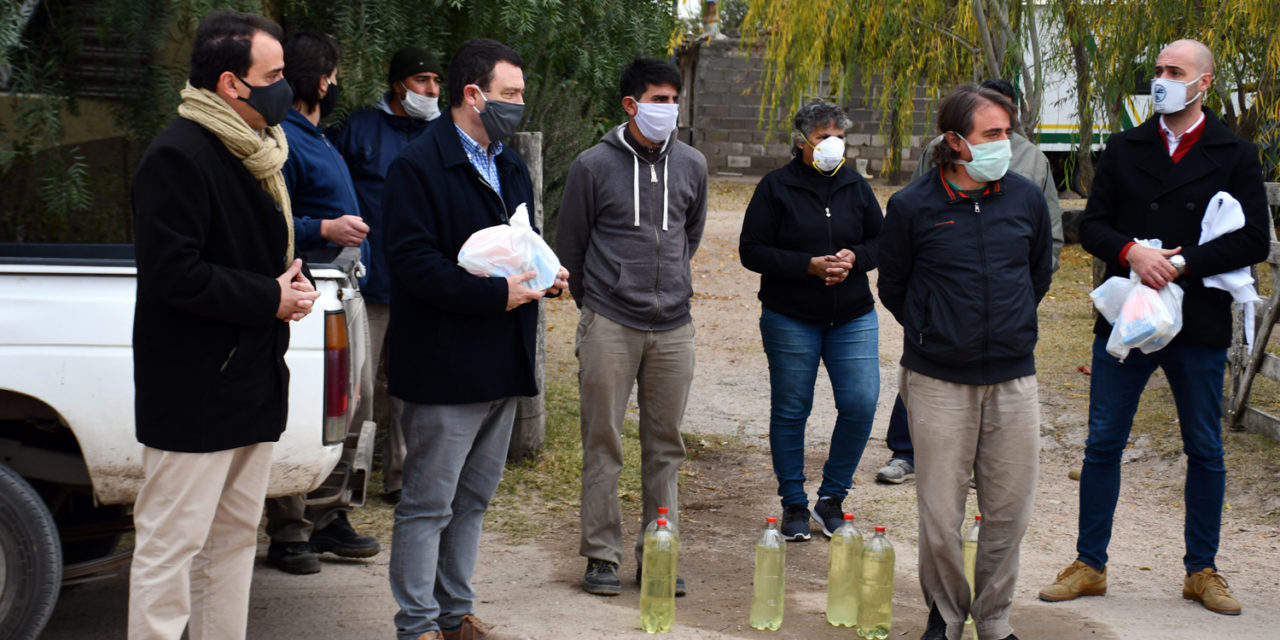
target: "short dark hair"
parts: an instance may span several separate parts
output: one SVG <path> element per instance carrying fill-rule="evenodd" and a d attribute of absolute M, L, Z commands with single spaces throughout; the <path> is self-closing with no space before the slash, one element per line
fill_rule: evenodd
<path fill-rule="evenodd" d="M 196 31 L 191 54 L 189 81 L 193 87 L 214 91 L 221 73 L 228 71 L 243 79 L 252 65 L 251 44 L 253 35 L 258 32 L 264 32 L 277 40 L 283 39 L 283 32 L 277 23 L 260 15 L 229 10 L 210 11 L 201 21 Z"/>
<path fill-rule="evenodd" d="M 675 86 L 679 93 L 682 89 L 682 81 L 678 70 L 667 62 L 651 57 L 637 57 L 622 70 L 620 81 L 620 98 L 632 97 L 638 101 L 651 85 L 658 85 L 669 84 Z"/>
<path fill-rule="evenodd" d="M 1017 98 L 1016 91 L 1012 84 L 1006 80 L 998 78 L 992 78 L 981 83 L 980 87 L 994 90 L 1003 95 L 1011 102 L 1016 104 Z"/>
<path fill-rule="evenodd" d="M 1008 98 L 995 90 L 971 84 L 966 84 L 953 89 L 940 103 L 938 109 L 937 124 L 939 133 L 945 136 L 946 132 L 954 132 L 964 137 L 971 133 L 974 125 L 974 113 L 981 105 L 989 103 L 994 104 L 1005 110 L 1009 117 L 1011 127 L 1017 127 L 1016 110 Z M 932 165 L 946 166 L 951 164 L 961 156 L 949 147 L 944 139 L 934 146 L 932 157 Z"/>
<path fill-rule="evenodd" d="M 319 89 L 319 80 L 329 76 L 337 67 L 340 51 L 337 43 L 327 36 L 304 32 L 292 35 L 285 42 L 283 47 L 285 68 L 284 75 L 293 92 L 294 100 L 303 102 L 308 109 L 314 109 L 320 100 Z"/>
<path fill-rule="evenodd" d="M 523 67 L 523 61 L 517 52 L 509 46 L 495 40 L 486 38 L 473 38 L 465 42 L 455 51 L 449 65 L 448 88 L 451 108 L 461 106 L 463 102 L 463 90 L 466 85 L 477 84 L 483 90 L 487 92 L 492 81 L 494 68 L 498 62 L 504 61 L 518 67 Z"/>

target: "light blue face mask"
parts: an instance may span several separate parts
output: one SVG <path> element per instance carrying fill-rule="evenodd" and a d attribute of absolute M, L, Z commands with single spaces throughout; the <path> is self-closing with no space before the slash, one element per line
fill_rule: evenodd
<path fill-rule="evenodd" d="M 969 149 L 973 160 L 967 161 L 956 159 L 955 164 L 964 165 L 970 177 L 977 182 L 989 182 L 999 180 L 1007 173 L 1012 155 L 1011 148 L 1011 143 L 1008 139 L 975 145 L 970 144 L 964 137 L 956 133 Z"/>

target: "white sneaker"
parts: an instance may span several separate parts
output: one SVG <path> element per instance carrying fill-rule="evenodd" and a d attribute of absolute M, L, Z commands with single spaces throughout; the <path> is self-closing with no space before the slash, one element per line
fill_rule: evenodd
<path fill-rule="evenodd" d="M 904 460 L 896 458 L 892 458 L 883 467 L 879 469 L 876 475 L 877 482 L 891 484 L 900 484 L 909 479 L 913 479 L 915 474 L 913 466 Z"/>

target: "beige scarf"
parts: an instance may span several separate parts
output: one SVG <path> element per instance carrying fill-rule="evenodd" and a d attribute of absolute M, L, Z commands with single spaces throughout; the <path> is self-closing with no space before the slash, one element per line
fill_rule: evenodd
<path fill-rule="evenodd" d="M 219 95 L 207 90 L 194 88 L 189 82 L 181 92 L 182 102 L 178 108 L 178 115 L 195 122 L 216 135 L 234 156 L 239 159 L 282 210 L 287 229 L 286 269 L 294 261 L 294 233 L 290 199 L 281 171 L 288 157 L 288 146 L 284 132 L 278 124 L 256 133 Z"/>

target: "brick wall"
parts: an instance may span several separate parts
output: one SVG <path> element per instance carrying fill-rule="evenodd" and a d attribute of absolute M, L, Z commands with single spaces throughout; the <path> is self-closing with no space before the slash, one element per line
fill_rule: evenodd
<path fill-rule="evenodd" d="M 771 112 L 765 121 L 760 121 L 763 68 L 762 57 L 741 49 L 737 38 L 697 43 L 679 52 L 679 63 L 686 89 L 682 99 L 687 108 L 681 117 L 681 137 L 706 155 L 710 174 L 762 175 L 785 164 L 791 157 L 791 122 L 795 110 Z M 868 159 L 868 172 L 879 178 L 884 169 L 887 152 L 887 136 L 880 135 L 881 118 L 858 81 L 846 89 L 842 103 L 854 123 L 847 133 L 847 156 L 851 165 L 859 158 Z M 915 166 L 919 151 L 932 129 L 928 102 L 922 97 L 916 99 L 917 114 L 909 148 L 903 150 L 902 170 L 908 174 Z M 765 135 L 769 119 L 775 124 L 775 133 Z M 816 93 L 825 93 L 825 86 Z"/>

